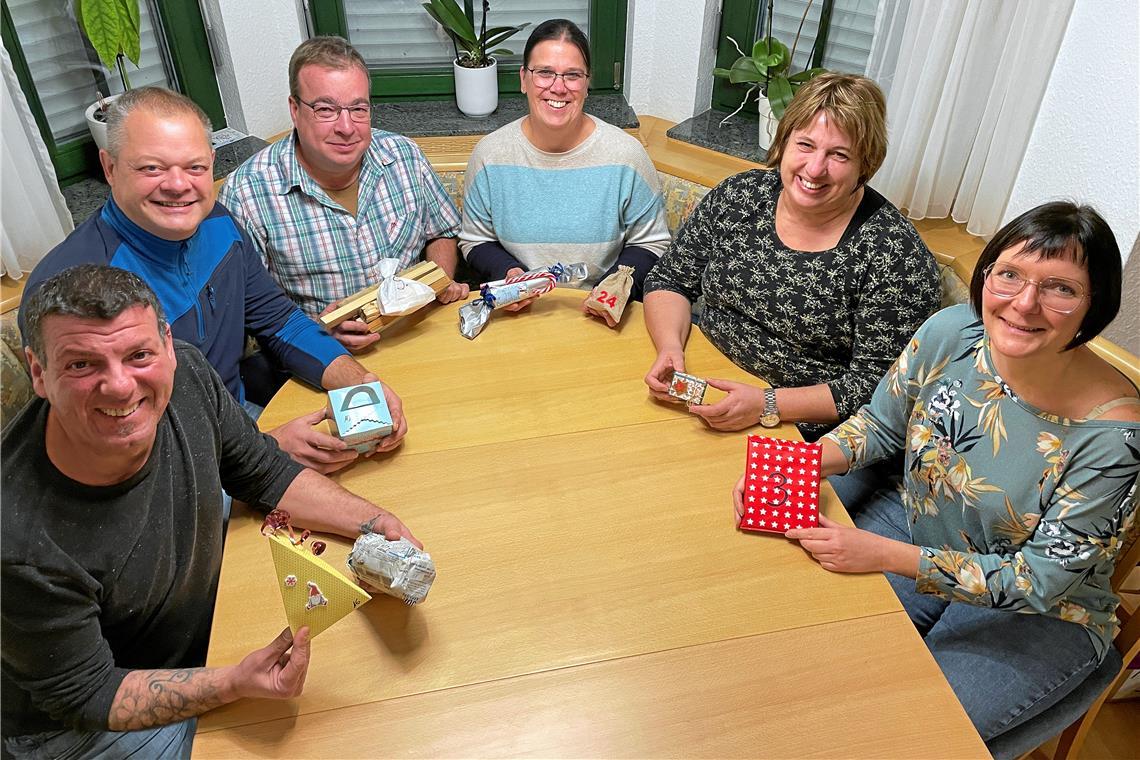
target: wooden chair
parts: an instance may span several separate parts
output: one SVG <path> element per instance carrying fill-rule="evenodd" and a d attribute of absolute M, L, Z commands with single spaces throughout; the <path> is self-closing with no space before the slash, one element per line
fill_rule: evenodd
<path fill-rule="evenodd" d="M 1052 760 L 1070 760 L 1077 757 L 1105 701 L 1114 694 L 1129 673 L 1128 666 L 1140 653 L 1140 610 L 1130 609 L 1124 597 L 1116 612 L 1122 626 L 1114 640 L 1116 653 L 1110 652 L 1101 665 L 1088 679 L 1060 701 L 1039 715 L 987 743 L 991 752 L 996 758 L 1007 757 L 1035 758 L 1044 755 L 1035 749 L 1052 740 L 1061 726 L 1068 726 L 1060 734 Z M 1118 559 L 1111 583 L 1113 590 L 1120 595 L 1140 562 L 1140 525 L 1136 525 L 1130 533 L 1129 540 Z"/>

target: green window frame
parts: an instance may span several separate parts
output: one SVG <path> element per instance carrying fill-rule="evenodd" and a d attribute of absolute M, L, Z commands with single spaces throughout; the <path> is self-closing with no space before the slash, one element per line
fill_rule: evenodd
<path fill-rule="evenodd" d="M 590 50 L 592 62 L 591 90 L 621 90 L 624 65 L 627 7 L 627 0 L 593 0 L 590 12 Z M 377 68 L 370 68 L 371 98 L 378 101 L 405 100 L 438 100 L 453 97 L 455 92 L 453 71 L 449 65 L 420 68 L 414 71 Z M 348 38 L 346 18 L 341 0 L 309 0 L 315 34 L 331 34 Z M 499 69 L 498 78 L 500 95 L 520 96 L 517 70 Z M 474 0 L 462 0 L 466 15 L 475 23 Z"/>
<path fill-rule="evenodd" d="M 750 51 L 757 38 L 757 22 L 759 15 L 767 5 L 767 0 L 723 0 L 723 5 L 715 66 L 728 69 L 740 55 L 728 37 L 733 37 L 745 52 Z M 749 87 L 732 83 L 718 77 L 714 79 L 711 108 L 718 111 L 731 112 L 738 108 Z M 811 63 L 813 67 L 821 67 L 834 0 L 823 0 L 821 9 L 819 42 Z M 758 113 L 756 101 L 753 97 L 741 112 L 754 114 Z"/>
<path fill-rule="evenodd" d="M 223 106 L 215 75 L 204 24 L 198 4 L 179 0 L 155 0 L 172 60 L 171 64 L 182 92 L 204 109 L 216 130 L 226 125 Z M 64 186 L 100 172 L 97 149 L 89 134 L 60 143 L 53 138 L 6 2 L 0 4 L 0 36 L 9 55 L 19 83 L 51 157 L 60 186 Z"/>

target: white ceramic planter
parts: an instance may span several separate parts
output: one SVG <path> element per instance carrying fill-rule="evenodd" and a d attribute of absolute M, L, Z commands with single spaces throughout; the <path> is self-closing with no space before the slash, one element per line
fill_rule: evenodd
<path fill-rule="evenodd" d="M 95 118 L 95 114 L 100 108 L 100 102 L 96 101 L 85 110 L 85 118 L 91 134 L 97 145 L 101 149 L 107 149 L 107 126 L 105 121 L 100 121 Z M 120 97 L 120 94 L 113 94 L 103 99 L 102 103 L 108 104 Z"/>
<path fill-rule="evenodd" d="M 473 118 L 483 118 L 494 112 L 498 103 L 497 62 L 493 57 L 491 65 L 483 68 L 466 68 L 453 61 L 457 107 L 466 115 Z"/>
<path fill-rule="evenodd" d="M 758 139 L 760 148 L 766 151 L 770 147 L 775 136 L 776 131 L 779 121 L 773 116 L 770 104 L 766 97 L 761 96 L 758 101 L 759 122 Z"/>

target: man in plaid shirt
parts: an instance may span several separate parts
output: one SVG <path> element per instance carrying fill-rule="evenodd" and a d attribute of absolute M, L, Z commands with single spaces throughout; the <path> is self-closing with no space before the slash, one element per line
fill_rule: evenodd
<path fill-rule="evenodd" d="M 368 72 L 363 57 L 345 39 L 323 35 L 301 43 L 290 60 L 290 108 L 294 133 L 253 156 L 229 176 L 218 197 L 257 244 L 270 274 L 305 312 L 313 317 L 334 307 L 343 298 L 379 281 L 378 262 L 383 258 L 399 258 L 403 269 L 421 259 L 433 261 L 451 277 L 455 277 L 459 213 L 422 152 L 411 139 L 371 128 Z M 333 331 L 336 339 L 355 352 L 379 340 L 362 321 L 347 321 Z M 454 283 L 438 297 L 444 303 L 467 297 L 468 286 Z"/>

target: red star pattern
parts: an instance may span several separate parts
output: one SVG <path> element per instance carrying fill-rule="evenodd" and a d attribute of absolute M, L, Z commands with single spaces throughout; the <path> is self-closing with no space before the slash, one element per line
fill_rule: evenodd
<path fill-rule="evenodd" d="M 820 444 L 791 441 L 752 435 L 748 437 L 746 467 L 745 510 L 739 528 L 750 531 L 782 533 L 792 528 L 814 527 L 818 525 L 820 476 L 822 449 Z"/>

